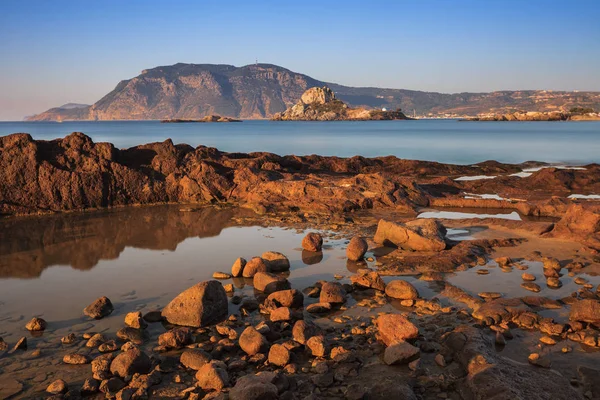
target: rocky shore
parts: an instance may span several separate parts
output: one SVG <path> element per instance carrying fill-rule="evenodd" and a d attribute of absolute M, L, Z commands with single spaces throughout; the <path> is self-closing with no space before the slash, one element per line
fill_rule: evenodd
<path fill-rule="evenodd" d="M 4 215 L 46 213 L 178 202 L 183 218 L 168 213 L 161 217 L 151 208 L 139 208 L 143 226 L 131 225 L 123 218 L 99 231 L 101 222 L 90 221 L 81 232 L 80 251 L 61 251 L 61 240 L 52 241 L 55 224 L 35 236 L 36 217 L 27 217 L 20 226 L 14 216 L 3 219 L 7 232 L 17 232 L 22 241 L 0 242 L 0 251 L 35 267 L 20 276 L 38 276 L 48 263 L 77 263 L 85 269 L 105 255 L 142 241 L 144 247 L 173 248 L 188 236 L 212 236 L 230 224 L 286 227 L 309 231 L 298 243 L 304 264 L 320 263 L 332 237 L 344 239 L 342 262 L 347 273 L 314 277 L 309 285 L 293 286 L 294 261 L 282 252 L 266 251 L 244 259 L 231 245 L 231 269 L 213 271 L 213 280 L 196 281 L 158 307 L 124 312 L 122 305 L 103 294 L 90 304 L 81 304 L 82 314 L 69 322 L 47 319 L 33 311 L 16 319 L 30 333 L 0 337 L 0 398 L 235 399 L 594 399 L 600 397 L 598 358 L 600 346 L 600 291 L 595 279 L 600 270 L 600 205 L 570 195 L 600 193 L 600 167 L 559 168 L 532 162 L 520 165 L 487 162 L 466 166 L 396 159 L 282 156 L 266 153 L 225 153 L 212 148 L 175 145 L 169 141 L 120 150 L 107 143 L 95 143 L 81 132 L 46 143 L 21 133 L 0 138 L 0 207 Z M 426 208 L 512 210 L 523 218 L 509 221 L 495 218 L 447 220 L 415 218 Z M 455 281 L 465 274 L 482 286 L 497 282 L 496 290 L 467 290 Z M 45 253 L 23 251 L 28 241 L 52 246 L 52 261 L 44 260 Z M 153 230 L 152 240 L 139 240 L 138 231 Z M 467 240 L 455 238 L 460 230 L 474 235 Z M 101 325 L 107 319 L 119 320 L 118 327 Z M 55 223 L 81 214 L 58 215 Z M 501 279 L 518 273 L 517 281 Z M 576 288 L 563 294 L 564 286 Z M 157 224 L 157 217 L 170 222 Z"/>
<path fill-rule="evenodd" d="M 581 278 L 581 290 L 558 300 L 536 294 L 542 285 L 554 285 L 569 276 L 577 277 L 586 266 L 579 261 L 589 256 L 584 252 L 571 259 L 559 259 L 537 252 L 525 253 L 521 243 L 528 241 L 539 247 L 547 239 L 536 233 L 513 239 L 456 242 L 449 238 L 444 223 L 432 220 L 406 220 L 399 222 L 381 219 L 375 227 L 358 219 L 350 230 L 356 232 L 344 249 L 350 274 L 317 281 L 306 287 L 294 287 L 289 283 L 291 261 L 282 253 L 269 251 L 250 259 L 232 259 L 231 270 L 213 272 L 214 280 L 199 282 L 180 293 L 161 309 L 121 313 L 106 296 L 98 298 L 82 309 L 89 323 L 55 331 L 55 321 L 34 317 L 22 322 L 33 338 L 54 332 L 44 347 L 30 348 L 26 336 L 9 342 L 0 339 L 0 393 L 3 398 L 24 398 L 209 399 L 359 399 L 466 399 L 512 398 L 533 399 L 595 399 L 600 393 L 596 381 L 600 371 L 585 363 L 572 365 L 574 351 L 599 348 L 600 302 L 597 289 Z M 509 297 L 500 292 L 479 292 L 476 296 L 448 282 L 446 273 L 474 269 L 483 281 L 491 269 L 523 271 L 522 282 L 533 294 L 521 297 Z M 322 254 L 327 237 L 312 231 L 297 245 L 316 256 Z M 407 272 L 439 288 L 440 296 L 428 297 L 406 279 Z M 503 355 L 512 349 L 522 349 L 528 337 L 540 343 L 526 354 L 525 364 Z M 122 319 L 122 326 L 115 330 L 94 330 L 95 324 L 108 317 Z M 369 265 L 370 253 L 383 245 L 395 250 L 378 258 L 377 269 Z M 548 317 L 546 312 L 567 309 L 567 319 Z M 537 262 L 546 281 L 535 280 L 539 272 L 528 267 Z M 506 247 L 513 257 L 491 255 Z M 33 369 L 35 378 L 18 379 Z M 252 294 L 242 290 L 245 284 L 253 288 Z"/>

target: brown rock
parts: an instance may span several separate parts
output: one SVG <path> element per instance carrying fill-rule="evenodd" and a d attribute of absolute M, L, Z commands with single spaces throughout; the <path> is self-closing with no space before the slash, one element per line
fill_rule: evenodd
<path fill-rule="evenodd" d="M 131 312 L 125 315 L 125 324 L 130 327 L 132 328 L 139 329 L 144 329 L 147 327 L 147 323 L 144 320 L 141 312 L 137 311 L 138 312 Z"/>
<path fill-rule="evenodd" d="M 419 219 L 402 224 L 386 221 L 381 219 L 378 224 L 377 231 L 374 238 L 375 242 L 383 244 L 391 244 L 397 247 L 411 249 L 417 251 L 443 251 L 446 247 L 445 239 L 446 230 L 438 221 L 430 219 Z"/>
<path fill-rule="evenodd" d="M 271 346 L 269 351 L 268 358 L 269 363 L 282 367 L 286 366 L 290 362 L 291 354 L 289 350 L 284 346 L 280 344 L 275 344 Z"/>
<path fill-rule="evenodd" d="M 284 278 L 279 277 L 274 274 L 266 272 L 258 272 L 254 275 L 253 282 L 254 289 L 262 292 L 269 293 L 275 292 L 281 290 L 286 290 L 290 288 L 289 282 Z"/>
<path fill-rule="evenodd" d="M 197 349 L 187 349 L 180 355 L 180 363 L 187 368 L 195 370 L 199 370 L 203 366 L 211 361 L 211 356 L 203 350 Z"/>
<path fill-rule="evenodd" d="M 237 380 L 235 386 L 229 391 L 229 400 L 275 400 L 279 398 L 277 386 L 276 385 L 263 379 L 255 375 L 244 375 Z"/>
<path fill-rule="evenodd" d="M 225 319 L 228 314 L 228 305 L 227 296 L 221 284 L 216 281 L 205 281 L 195 285 L 181 293 L 166 306 L 162 312 L 162 316 L 171 324 L 194 327 L 201 327 L 217 323 Z"/>
<path fill-rule="evenodd" d="M 527 273 L 523 273 L 522 275 L 522 279 L 525 281 L 535 281 L 536 279 L 536 278 L 533 274 Z"/>
<path fill-rule="evenodd" d="M 242 333 L 239 338 L 239 342 L 240 348 L 250 356 L 254 355 L 258 353 L 264 353 L 267 351 L 269 344 L 266 338 L 253 327 L 249 325 Z"/>
<path fill-rule="evenodd" d="M 47 387 L 46 392 L 56 395 L 64 393 L 66 393 L 68 389 L 68 385 L 67 384 L 64 380 L 60 379 L 54 381 Z"/>
<path fill-rule="evenodd" d="M 280 307 L 270 312 L 270 320 L 273 322 L 289 321 L 292 320 L 292 310 L 288 307 Z"/>
<path fill-rule="evenodd" d="M 385 290 L 385 294 L 389 297 L 402 300 L 414 300 L 419 298 L 419 294 L 417 290 L 413 285 L 408 282 L 404 280 L 393 280 L 387 284 Z"/>
<path fill-rule="evenodd" d="M 520 286 L 525 289 L 536 293 L 541 291 L 541 290 L 540 286 L 532 282 L 523 282 Z"/>
<path fill-rule="evenodd" d="M 87 356 L 82 354 L 72 353 L 73 354 L 68 354 L 63 357 L 63 361 L 65 364 L 78 365 L 87 364 L 91 362 L 90 358 Z"/>
<path fill-rule="evenodd" d="M 305 308 L 307 312 L 311 313 L 316 314 L 326 313 L 332 310 L 332 304 L 330 303 L 325 303 L 320 302 L 316 303 L 310 304 Z"/>
<path fill-rule="evenodd" d="M 316 357 L 324 357 L 327 352 L 327 348 L 324 336 L 318 336 L 312 336 L 306 341 L 306 345 L 308 349 L 310 349 L 312 355 Z"/>
<path fill-rule="evenodd" d="M 304 320 L 298 320 L 294 325 L 292 331 L 293 339 L 297 342 L 301 344 L 305 344 L 308 339 L 313 336 L 317 334 L 317 327 L 314 325 Z"/>
<path fill-rule="evenodd" d="M 364 256 L 368 249 L 368 245 L 366 241 L 361 237 L 355 236 L 350 241 L 347 247 L 346 252 L 347 258 L 352 261 L 356 261 L 361 260 Z"/>
<path fill-rule="evenodd" d="M 83 310 L 84 314 L 92 318 L 96 319 L 100 319 L 105 317 L 111 314 L 114 308 L 110 300 L 105 296 L 104 296 L 97 299 Z"/>
<path fill-rule="evenodd" d="M 226 370 L 213 363 L 207 363 L 199 369 L 196 374 L 196 378 L 198 382 L 198 386 L 205 390 L 214 390 L 219 391 L 228 386 L 229 384 L 229 377 Z"/>
<path fill-rule="evenodd" d="M 302 243 L 302 248 L 307 251 L 312 252 L 318 252 L 322 250 L 323 239 L 321 235 L 317 233 L 310 232 L 303 238 Z"/>
<path fill-rule="evenodd" d="M 399 314 L 383 314 L 378 317 L 375 322 L 378 329 L 378 337 L 382 342 L 388 346 L 407 340 L 416 338 L 418 335 L 418 328 L 404 316 Z"/>
<path fill-rule="evenodd" d="M 36 317 L 33 317 L 27 324 L 25 328 L 29 331 L 41 331 L 45 330 L 47 325 L 46 321 L 40 318 Z"/>
<path fill-rule="evenodd" d="M 248 278 L 253 278 L 256 273 L 261 272 L 267 272 L 268 268 L 266 262 L 262 258 L 258 257 L 254 257 L 246 263 L 243 269 L 243 277 Z"/>
<path fill-rule="evenodd" d="M 271 309 L 279 307 L 301 308 L 304 304 L 304 295 L 299 291 L 295 289 L 290 289 L 288 290 L 281 290 L 270 294 L 267 298 L 265 305 L 266 307 Z"/>
<path fill-rule="evenodd" d="M 322 285 L 320 293 L 320 303 L 326 303 L 341 304 L 346 302 L 346 293 L 341 284 L 337 282 L 327 282 Z"/>
<path fill-rule="evenodd" d="M 569 318 L 571 321 L 575 321 L 588 322 L 596 325 L 600 325 L 600 301 L 592 299 L 583 299 L 585 300 L 580 300 L 572 304 L 570 311 Z"/>
<path fill-rule="evenodd" d="M 106 354 L 99 356 L 92 360 L 91 365 L 93 376 L 94 379 L 101 380 L 108 379 L 110 376 L 110 366 L 113 358 L 112 354 Z"/>
<path fill-rule="evenodd" d="M 241 258 L 236 259 L 232 267 L 232 276 L 235 277 L 239 277 L 243 276 L 243 271 L 245 267 L 246 263 L 246 259 L 239 257 Z"/>
<path fill-rule="evenodd" d="M 399 342 L 386 348 L 384 354 L 384 362 L 388 365 L 408 364 L 409 363 L 420 357 L 420 349 L 406 342 Z"/>
<path fill-rule="evenodd" d="M 290 270 L 290 263 L 288 258 L 284 254 L 277 252 L 269 251 L 262 254 L 261 257 L 267 265 L 267 270 L 270 272 L 282 272 Z"/>
<path fill-rule="evenodd" d="M 193 342 L 193 338 L 191 329 L 184 327 L 178 327 L 180 328 L 175 328 L 160 335 L 158 341 L 159 346 L 163 346 L 167 348 L 180 348 L 185 346 Z"/>
<path fill-rule="evenodd" d="M 384 291 L 386 286 L 378 273 L 374 271 L 367 271 L 369 270 L 363 272 L 359 271 L 359 274 L 351 276 L 351 282 L 355 285 L 365 288 L 370 288 L 381 291 Z"/>
<path fill-rule="evenodd" d="M 114 375 L 123 378 L 136 373 L 145 374 L 149 373 L 152 367 L 150 359 L 145 353 L 138 349 L 134 348 L 120 354 L 113 359 L 110 365 L 110 372 Z"/>

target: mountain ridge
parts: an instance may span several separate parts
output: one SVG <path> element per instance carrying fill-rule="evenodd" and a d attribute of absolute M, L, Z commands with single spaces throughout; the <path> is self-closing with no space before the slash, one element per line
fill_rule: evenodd
<path fill-rule="evenodd" d="M 26 119 L 30 121 L 73 120 L 145 120 L 179 118 L 199 118 L 215 114 L 236 118 L 251 119 L 271 118 L 296 103 L 307 88 L 329 86 L 338 98 L 353 107 L 397 109 L 401 108 L 409 113 L 413 110 L 420 115 L 441 116 L 464 115 L 475 115 L 483 113 L 505 113 L 523 110 L 532 111 L 565 111 L 574 106 L 582 106 L 600 109 L 600 92 L 576 92 L 535 90 L 480 92 L 466 92 L 450 94 L 403 89 L 368 87 L 352 87 L 334 83 L 328 83 L 274 64 L 251 64 L 240 67 L 226 64 L 195 64 L 179 63 L 144 70 L 138 76 L 119 82 L 115 88 L 89 107 L 63 109 L 59 106 Z"/>

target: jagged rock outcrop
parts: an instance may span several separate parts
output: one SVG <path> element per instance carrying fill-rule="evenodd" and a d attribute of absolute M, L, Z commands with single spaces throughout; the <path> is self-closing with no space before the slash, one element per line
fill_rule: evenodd
<path fill-rule="evenodd" d="M 564 111 L 552 111 L 548 112 L 540 111 L 521 111 L 519 112 L 500 114 L 483 115 L 466 119 L 469 121 L 557 121 L 580 120 L 599 120 L 600 116 L 594 113 L 582 114 L 576 114 Z"/>
<path fill-rule="evenodd" d="M 332 90 L 326 86 L 321 87 L 313 87 L 304 92 L 299 101 L 294 105 L 283 112 L 275 115 L 272 119 L 278 121 L 329 121 L 352 120 L 384 120 L 409 119 L 400 110 L 392 111 L 368 110 L 364 108 L 350 108 L 343 102 L 337 98 Z"/>

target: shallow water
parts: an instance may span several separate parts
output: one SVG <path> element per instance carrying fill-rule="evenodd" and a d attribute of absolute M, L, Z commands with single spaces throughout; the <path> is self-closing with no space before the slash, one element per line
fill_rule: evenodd
<path fill-rule="evenodd" d="M 265 151 L 280 154 L 304 155 L 308 154 L 331 155 L 346 157 L 360 155 L 368 157 L 394 155 L 403 158 L 462 164 L 471 164 L 488 160 L 512 163 L 518 163 L 530 160 L 577 165 L 600 161 L 600 122 L 593 121 L 581 122 L 461 122 L 454 120 L 419 120 L 415 121 L 300 122 L 245 121 L 241 123 L 202 123 L 162 124 L 158 121 L 46 122 L 0 122 L 0 135 L 22 132 L 30 133 L 34 138 L 47 140 L 62 137 L 74 131 L 84 132 L 97 141 L 108 141 L 121 148 L 172 138 L 175 143 L 187 143 L 193 146 L 202 145 L 216 147 L 224 151 L 237 152 Z"/>
<path fill-rule="evenodd" d="M 500 213 L 487 213 L 483 210 L 477 213 L 473 212 L 445 211 L 434 210 L 430 211 L 425 211 L 420 213 L 417 218 L 433 219 L 431 218 L 440 219 L 467 219 L 476 218 L 480 219 L 489 218 L 494 218 L 510 220 L 516 220 L 520 221 L 522 219 L 519 213 L 515 211 L 507 211 Z"/>
<path fill-rule="evenodd" d="M 194 212 L 183 212 L 172 206 L 156 207 L 126 208 L 105 212 L 43 217 L 0 219 L 1 234 L 0 239 L 0 335 L 6 338 L 12 334 L 23 333 L 25 323 L 34 316 L 41 316 L 49 322 L 51 330 L 67 328 L 75 324 L 84 324 L 88 319 L 81 314 L 84 307 L 100 296 L 109 296 L 117 310 L 109 317 L 95 323 L 96 327 L 121 327 L 124 313 L 135 310 L 149 311 L 162 308 L 180 292 L 198 282 L 210 279 L 215 271 L 229 272 L 237 256 L 249 259 L 266 251 L 280 251 L 290 259 L 291 269 L 288 278 L 293 288 L 303 289 L 321 279 L 332 280 L 334 274 L 349 274 L 344 255 L 345 241 L 326 239 L 322 253 L 304 253 L 300 246 L 304 233 L 278 227 L 236 226 L 232 219 L 245 211 L 204 209 Z M 251 280 L 234 279 L 233 283 L 243 293 L 252 294 Z"/>

